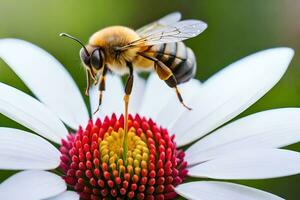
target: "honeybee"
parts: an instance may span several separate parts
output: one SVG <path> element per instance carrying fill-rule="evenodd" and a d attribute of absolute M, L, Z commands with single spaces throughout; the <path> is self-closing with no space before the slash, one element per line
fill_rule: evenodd
<path fill-rule="evenodd" d="M 196 61 L 195 56 L 192 50 L 184 45 L 182 41 L 197 36 L 207 28 L 207 24 L 198 20 L 186 20 L 180 21 L 181 15 L 178 11 L 168 15 L 137 30 L 122 26 L 113 26 L 105 28 L 95 33 L 91 36 L 87 45 L 85 45 L 78 39 L 66 33 L 62 33 L 59 35 L 73 39 L 81 45 L 80 56 L 82 62 L 85 67 L 87 79 L 86 96 L 88 93 L 92 78 L 96 85 L 99 81 L 99 102 L 98 109 L 94 112 L 97 112 L 102 101 L 102 93 L 105 89 L 105 76 L 109 70 L 120 75 L 129 74 L 126 82 L 124 99 L 125 105 L 125 116 L 127 116 L 129 99 L 132 89 L 134 78 L 133 71 L 149 71 L 154 70 L 157 74 L 169 87 L 174 88 L 180 103 L 188 109 L 190 108 L 186 106 L 180 93 L 177 87 L 178 84 L 183 83 L 194 77 L 196 70 Z"/>

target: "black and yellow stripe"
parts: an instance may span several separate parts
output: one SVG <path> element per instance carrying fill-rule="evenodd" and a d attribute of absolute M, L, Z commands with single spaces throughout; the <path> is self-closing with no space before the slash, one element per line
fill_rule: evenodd
<path fill-rule="evenodd" d="M 166 66 L 170 68 L 174 75 L 178 84 L 185 82 L 189 80 L 195 76 L 196 70 L 196 61 L 195 56 L 193 52 L 190 48 L 186 47 L 183 42 L 180 42 L 176 43 L 166 43 L 152 46 L 151 48 L 146 51 L 151 52 L 153 52 L 155 57 L 159 60 L 163 62 Z"/>

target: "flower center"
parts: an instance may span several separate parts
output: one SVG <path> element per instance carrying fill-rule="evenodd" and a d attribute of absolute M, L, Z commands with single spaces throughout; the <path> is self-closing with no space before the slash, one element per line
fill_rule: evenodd
<path fill-rule="evenodd" d="M 81 199 L 172 199 L 176 197 L 174 187 L 181 183 L 187 174 L 187 164 L 184 160 L 184 152 L 176 149 L 176 145 L 174 142 L 174 136 L 169 136 L 168 131 L 158 126 L 150 119 L 142 118 L 138 115 L 133 117 L 129 115 L 128 130 L 128 134 L 126 139 L 127 148 L 125 153 L 123 153 L 123 138 L 124 132 L 123 128 L 124 122 L 124 117 L 117 118 L 115 114 L 110 117 L 106 117 L 102 122 L 99 118 L 94 124 L 91 120 L 85 129 L 81 128 L 74 134 L 69 135 L 67 140 L 62 140 L 62 146 L 59 148 L 62 154 L 60 168 L 64 174 L 64 179 L 69 186 L 80 194 Z"/>
<path fill-rule="evenodd" d="M 125 164 L 122 158 L 123 154 L 122 148 L 123 144 L 122 138 L 123 140 L 124 130 L 121 128 L 119 128 L 118 133 L 111 128 L 108 132 L 105 133 L 103 141 L 100 142 L 100 149 L 101 161 L 107 163 L 112 170 L 116 170 L 120 173 L 128 173 L 133 174 L 140 175 L 141 169 L 147 169 L 147 165 L 149 157 L 149 150 L 146 143 L 146 137 L 144 133 L 141 133 L 139 137 L 135 133 L 135 129 L 131 128 L 128 133 L 127 142 L 128 148 L 127 152 L 126 163 Z"/>

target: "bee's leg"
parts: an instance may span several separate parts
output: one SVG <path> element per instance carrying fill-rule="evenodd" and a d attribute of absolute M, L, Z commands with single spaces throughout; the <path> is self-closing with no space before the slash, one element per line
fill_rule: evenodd
<path fill-rule="evenodd" d="M 97 81 L 96 75 L 93 71 L 91 66 L 87 66 L 86 71 L 89 75 L 91 79 L 95 82 Z"/>
<path fill-rule="evenodd" d="M 176 78 L 170 68 L 168 67 L 162 62 L 156 58 L 152 57 L 150 57 L 144 54 L 139 54 L 142 56 L 147 59 L 154 61 L 154 68 L 160 79 L 165 81 L 169 87 L 174 88 L 178 99 L 183 106 L 189 110 L 191 110 L 191 108 L 187 106 L 184 102 L 181 94 L 177 86 L 177 82 Z"/>
<path fill-rule="evenodd" d="M 126 96 L 130 96 L 131 92 L 132 92 L 133 82 L 134 77 L 133 76 L 133 68 L 132 63 L 127 63 L 127 65 L 129 69 L 129 75 L 125 85 L 125 96 L 128 95 Z"/>
<path fill-rule="evenodd" d="M 105 82 L 106 78 L 107 68 L 108 67 L 104 66 L 100 79 L 99 88 L 98 87 L 99 93 L 99 101 L 97 109 L 95 110 L 93 114 L 94 114 L 99 111 L 99 109 L 102 103 L 103 91 L 105 91 Z"/>
<path fill-rule="evenodd" d="M 126 166 L 127 158 L 127 142 L 128 124 L 128 107 L 129 103 L 130 95 L 132 91 L 134 78 L 133 73 L 133 68 L 132 63 L 129 63 L 128 61 L 127 66 L 129 69 L 129 74 L 128 78 L 126 82 L 125 89 L 124 104 L 125 102 L 125 111 L 124 115 L 125 119 L 124 128 L 124 133 L 122 141 L 123 147 L 123 159 Z"/>
<path fill-rule="evenodd" d="M 177 97 L 180 102 L 186 109 L 191 110 L 193 109 L 189 107 L 184 103 L 184 102 L 181 94 L 177 86 L 177 82 L 176 78 L 173 74 L 172 72 L 172 75 L 166 80 L 165 81 L 169 87 L 170 86 L 171 88 L 175 88 L 175 90 Z"/>
<path fill-rule="evenodd" d="M 86 96 L 89 96 L 89 91 L 90 87 L 91 77 L 89 72 L 86 68 L 86 79 L 87 83 L 85 93 Z"/>
<path fill-rule="evenodd" d="M 92 84 L 97 85 L 100 79 L 100 78 L 95 75 L 94 76 L 93 81 L 95 82 Z M 102 76 L 103 76 L 103 75 L 102 74 Z"/>
<path fill-rule="evenodd" d="M 184 102 L 181 94 L 177 86 L 175 86 L 175 89 L 177 97 L 180 102 L 186 109 L 191 110 L 192 110 L 192 108 L 187 106 Z"/>

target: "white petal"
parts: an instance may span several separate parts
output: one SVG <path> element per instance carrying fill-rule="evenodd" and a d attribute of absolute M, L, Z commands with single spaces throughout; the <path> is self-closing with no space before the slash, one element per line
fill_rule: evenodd
<path fill-rule="evenodd" d="M 197 139 L 213 130 L 236 116 L 258 100 L 278 82 L 286 70 L 294 54 L 294 50 L 287 48 L 275 48 L 256 53 L 232 64 L 215 75 L 203 84 L 197 98 L 194 98 L 186 103 L 194 107 L 192 111 L 185 111 L 175 123 L 170 132 L 175 133 L 176 135 L 176 141 L 179 146 L 187 144 Z"/>
<path fill-rule="evenodd" d="M 0 186 L 0 199 L 18 200 L 26 198 L 26 200 L 38 200 L 52 197 L 58 195 L 66 190 L 66 184 L 62 178 L 52 173 L 44 171 L 23 171 L 12 176 L 3 182 Z"/>
<path fill-rule="evenodd" d="M 106 78 L 106 89 L 103 93 L 103 96 L 102 103 L 98 112 L 93 115 L 93 119 L 100 117 L 102 120 L 105 116 L 109 116 L 113 113 L 119 115 L 123 113 L 124 105 L 123 100 L 124 92 L 123 85 L 121 79 L 118 75 L 114 75 L 108 74 Z M 99 95 L 98 86 L 92 86 L 90 90 L 89 94 L 91 106 L 91 111 L 93 114 L 96 110 L 98 106 L 99 99 L 98 98 Z"/>
<path fill-rule="evenodd" d="M 79 200 L 79 196 L 76 192 L 70 191 L 66 191 L 54 197 L 46 199 L 49 200 Z"/>
<path fill-rule="evenodd" d="M 189 169 L 189 175 L 195 177 L 202 177 L 218 179 L 262 179 L 280 177 L 292 175 L 300 173 L 300 153 L 292 151 L 279 149 L 252 149 L 244 150 L 236 149 L 235 152 L 230 153 L 219 156 L 214 159 L 194 166 Z"/>
<path fill-rule="evenodd" d="M 177 120 L 186 109 L 178 100 L 175 91 L 170 91 L 172 92 L 171 96 L 165 106 L 158 112 L 156 121 L 162 126 L 167 128 L 171 126 L 173 122 Z M 189 101 L 189 100 L 198 95 L 200 91 L 201 85 L 200 81 L 196 80 L 197 79 L 193 79 L 185 83 L 178 85 L 178 87 L 185 102 Z M 187 105 L 192 108 L 194 108 L 190 105 Z"/>
<path fill-rule="evenodd" d="M 11 169 L 15 170 L 26 169 L 54 169 L 58 167 L 60 162 L 60 152 L 50 143 L 44 139 L 38 136 L 21 130 L 9 128 L 0 127 L 0 169 Z"/>
<path fill-rule="evenodd" d="M 253 188 L 237 184 L 231 183 L 212 181 L 198 181 L 196 182 L 192 182 L 181 184 L 175 188 L 175 191 L 182 196 L 188 199 L 195 200 L 283 200 L 282 198 L 274 195 L 270 193 Z"/>
<path fill-rule="evenodd" d="M 37 100 L 30 96 L 14 88 L 4 84 L 0 82 L 0 113 L 12 119 L 30 129 L 42 136 L 43 136 L 57 143 L 60 143 L 61 139 L 67 136 L 68 132 L 64 125 L 54 113 L 53 113 L 41 103 Z"/>
<path fill-rule="evenodd" d="M 135 74 L 134 77 L 134 82 L 132 90 L 132 93 L 130 97 L 129 109 L 129 113 L 135 114 L 138 113 L 139 110 L 141 106 L 145 91 L 146 83 L 146 81 L 137 74 Z"/>
<path fill-rule="evenodd" d="M 28 42 L 16 39 L 0 39 L 0 56 L 24 82 L 35 95 L 44 103 L 48 106 L 67 124 L 76 130 L 80 124 L 85 124 L 89 117 L 84 101 L 74 81 L 62 65 L 51 55 L 42 49 Z"/>
<path fill-rule="evenodd" d="M 141 107 L 139 113 L 143 116 L 154 119 L 156 119 L 157 115 L 162 108 L 167 104 L 174 93 L 175 93 L 173 89 L 167 86 L 167 84 L 163 81 L 159 79 L 157 74 L 153 73 L 149 77 L 147 81 L 146 86 L 145 92 Z"/>
<path fill-rule="evenodd" d="M 189 165 L 192 165 L 209 160 L 226 153 L 234 151 L 237 149 L 241 149 L 263 147 L 272 147 L 277 148 L 286 146 L 300 141 L 300 108 L 283 108 L 279 109 L 270 110 L 253 114 L 235 121 L 213 132 L 209 135 L 201 139 L 186 150 L 186 156 L 185 158 Z"/>

